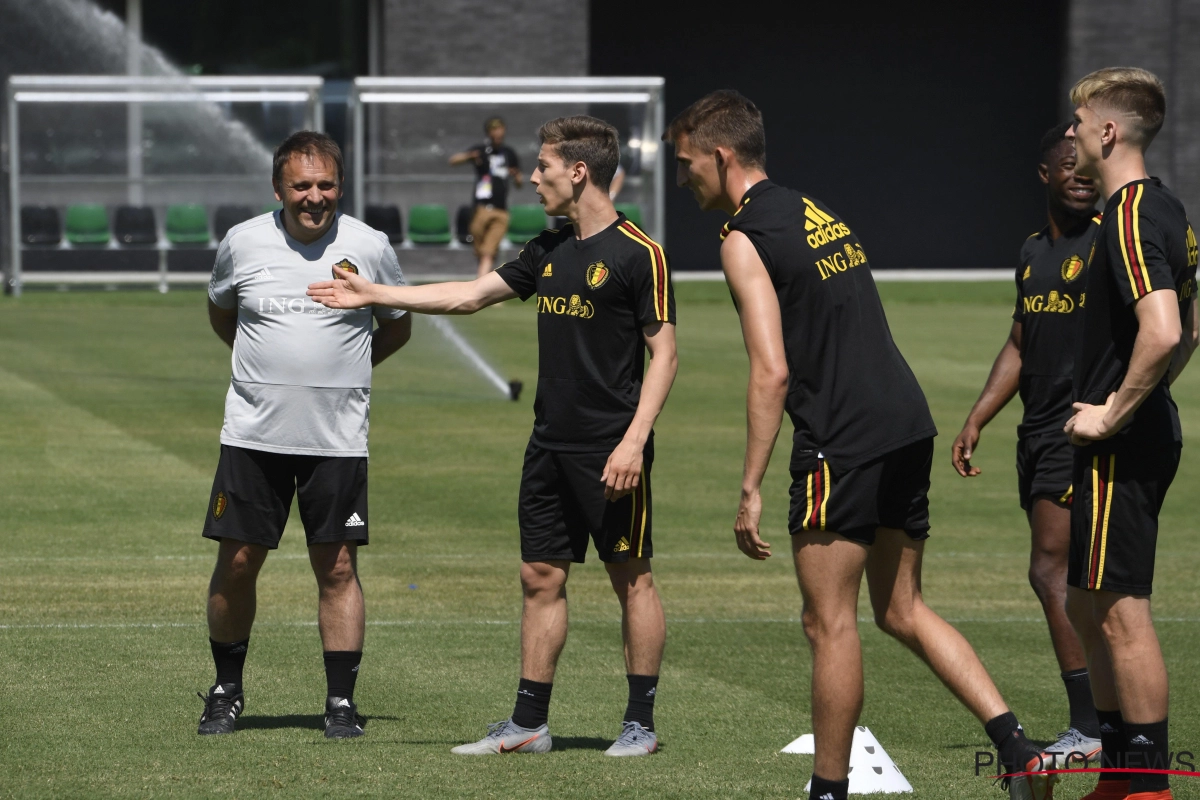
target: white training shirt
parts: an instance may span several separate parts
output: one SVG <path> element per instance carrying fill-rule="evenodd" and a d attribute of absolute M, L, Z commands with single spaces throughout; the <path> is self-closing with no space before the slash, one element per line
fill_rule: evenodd
<path fill-rule="evenodd" d="M 237 309 L 237 331 L 232 354 L 232 373 L 220 439 L 223 444 L 278 453 L 321 456 L 367 456 L 371 355 L 372 316 L 394 320 L 407 312 L 389 308 L 329 309 L 305 296 L 309 283 L 333 278 L 332 267 L 346 261 L 371 282 L 392 285 L 406 284 L 394 251 L 385 236 L 351 216 L 339 215 L 329 231 L 313 244 L 302 244 L 286 233 L 279 211 L 252 219 L 230 229 L 218 250 L 208 296 L 221 309 Z"/>

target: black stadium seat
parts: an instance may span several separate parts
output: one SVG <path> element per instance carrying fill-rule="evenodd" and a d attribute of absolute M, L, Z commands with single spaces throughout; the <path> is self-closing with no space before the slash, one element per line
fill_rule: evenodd
<path fill-rule="evenodd" d="M 114 220 L 114 229 L 116 238 L 119 243 L 125 245 L 139 245 L 156 244 L 158 237 L 154 212 L 150 207 L 121 205 L 116 210 Z"/>
<path fill-rule="evenodd" d="M 403 242 L 404 238 L 403 226 L 399 208 L 393 205 L 368 205 L 365 210 L 364 221 L 367 225 L 387 235 L 390 243 L 397 244 Z"/>
<path fill-rule="evenodd" d="M 57 245 L 61 242 L 62 234 L 62 228 L 59 213 L 56 208 L 47 206 L 23 206 L 20 213 L 21 233 L 21 243 L 29 245 Z"/>
<path fill-rule="evenodd" d="M 473 238 L 470 232 L 470 227 L 474 212 L 474 207 L 469 205 L 463 205 L 458 208 L 456 216 L 456 224 L 455 229 L 456 237 L 461 244 L 469 244 L 473 242 Z"/>
<path fill-rule="evenodd" d="M 234 205 L 220 205 L 216 208 L 213 220 L 214 238 L 219 242 L 224 239 L 230 228 L 256 216 L 254 211 L 250 206 Z"/>

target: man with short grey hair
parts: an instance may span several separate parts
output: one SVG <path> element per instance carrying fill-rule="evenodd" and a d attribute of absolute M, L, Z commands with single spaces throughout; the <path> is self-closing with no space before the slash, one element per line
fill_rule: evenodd
<path fill-rule="evenodd" d="M 362 654 L 365 619 L 363 597 L 356 570 L 356 549 L 368 542 L 367 483 L 367 440 L 371 369 L 408 342 L 412 320 L 402 311 L 381 307 L 346 311 L 327 309 L 305 295 L 309 282 L 331 275 L 334 266 L 392 286 L 405 284 L 395 253 L 385 236 L 352 217 L 337 214 L 344 174 L 341 149 L 325 134 L 302 131 L 286 139 L 275 152 L 272 183 L 283 208 L 232 228 L 220 246 L 209 288 L 209 317 L 215 333 L 233 349 L 232 378 L 226 399 L 220 458 L 202 535 L 219 542 L 218 558 L 210 584 L 207 614 L 216 679 L 208 694 L 198 730 L 200 734 L 232 733 L 245 704 L 241 678 L 256 608 L 255 581 L 268 552 L 277 547 L 296 494 L 319 591 L 319 623 L 327 680 L 325 737 L 350 739 L 364 733 L 352 696 Z"/>

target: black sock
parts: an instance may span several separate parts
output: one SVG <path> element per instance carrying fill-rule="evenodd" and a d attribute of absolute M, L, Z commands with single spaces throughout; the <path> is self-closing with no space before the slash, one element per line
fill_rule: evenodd
<path fill-rule="evenodd" d="M 1097 709 L 1099 737 L 1102 744 L 1099 768 L 1104 769 L 1120 769 L 1124 767 L 1125 734 L 1124 722 L 1120 710 L 1110 711 Z M 1114 780 L 1128 780 L 1128 774 L 1116 772 L 1100 772 L 1099 781 Z"/>
<path fill-rule="evenodd" d="M 516 702 L 512 716 L 512 720 L 516 725 L 530 729 L 537 728 L 547 723 L 549 707 L 553 683 L 543 683 L 521 678 L 518 686 Z"/>
<path fill-rule="evenodd" d="M 1070 716 L 1070 727 L 1090 738 L 1099 738 L 1099 727 L 1090 686 L 1090 680 L 1088 670 L 1084 668 L 1077 670 L 1061 673 L 1068 697 Z"/>
<path fill-rule="evenodd" d="M 654 722 L 653 718 L 656 695 L 657 675 L 651 676 L 627 674 L 629 692 L 626 712 L 623 720 L 637 722 L 648 731 L 654 732 Z"/>
<path fill-rule="evenodd" d="M 849 780 L 831 781 L 821 778 L 814 773 L 811 779 L 809 800 L 847 800 Z"/>
<path fill-rule="evenodd" d="M 985 725 L 985 730 L 997 749 L 1002 767 L 1006 771 L 1024 771 L 1031 751 L 1036 750 L 1027 740 L 1015 715 L 1010 711 L 989 720 Z"/>
<path fill-rule="evenodd" d="M 210 646 L 216 669 L 215 684 L 235 684 L 240 690 L 243 680 L 243 670 L 248 648 L 248 639 L 230 643 L 221 643 L 210 639 Z"/>
<path fill-rule="evenodd" d="M 1170 754 L 1168 750 L 1168 723 L 1165 719 L 1159 722 L 1143 724 L 1136 724 L 1126 721 L 1124 725 L 1126 736 L 1126 767 L 1132 769 L 1144 768 L 1148 769 L 1165 770 L 1170 768 Z M 1168 776 L 1164 774 L 1140 773 L 1126 773 L 1130 779 L 1129 793 L 1161 791 L 1169 788 Z"/>
<path fill-rule="evenodd" d="M 327 684 L 327 696 L 344 698 L 352 701 L 363 651 L 327 651 L 323 653 Z"/>

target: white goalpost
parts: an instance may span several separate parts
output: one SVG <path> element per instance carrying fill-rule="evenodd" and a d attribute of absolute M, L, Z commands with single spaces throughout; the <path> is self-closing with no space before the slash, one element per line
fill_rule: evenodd
<path fill-rule="evenodd" d="M 318 77 L 241 76 L 237 77 L 13 76 L 7 82 L 9 288 L 18 296 L 25 284 L 130 283 L 156 285 L 165 292 L 171 283 L 205 283 L 211 269 L 211 253 L 229 221 L 260 213 L 274 201 L 270 186 L 271 144 L 299 129 L 323 130 L 321 95 L 323 80 Z"/>

